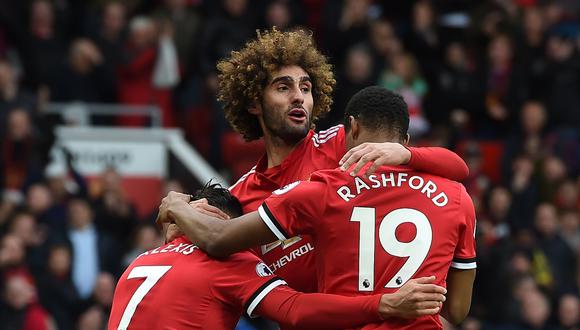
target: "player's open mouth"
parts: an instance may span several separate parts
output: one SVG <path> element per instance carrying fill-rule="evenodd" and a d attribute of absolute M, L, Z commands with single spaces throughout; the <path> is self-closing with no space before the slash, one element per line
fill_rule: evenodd
<path fill-rule="evenodd" d="M 301 123 L 305 121 L 307 117 L 306 111 L 304 109 L 298 108 L 294 108 L 288 112 L 288 117 L 292 120 L 296 122 L 300 122 Z"/>

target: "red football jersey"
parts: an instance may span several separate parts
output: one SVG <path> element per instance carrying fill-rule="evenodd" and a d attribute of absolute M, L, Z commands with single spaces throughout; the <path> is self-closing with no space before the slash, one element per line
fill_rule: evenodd
<path fill-rule="evenodd" d="M 212 259 L 185 238 L 180 237 L 165 245 L 144 253 L 134 260 L 121 277 L 116 287 L 108 326 L 108 330 L 117 329 L 233 329 L 243 311 L 250 315 L 259 303 L 271 290 L 286 283 L 272 274 L 265 264 L 250 252 L 237 253 L 224 260 Z"/>
<path fill-rule="evenodd" d="M 262 202 L 276 190 L 298 180 L 307 180 L 314 171 L 335 168 L 346 151 L 345 142 L 345 131 L 343 125 L 338 125 L 317 133 L 310 131 L 306 138 L 298 144 L 279 166 L 267 168 L 267 158 L 265 154 L 252 169 L 238 180 L 230 189 L 231 193 L 239 199 L 245 213 L 256 211 Z M 285 279 L 292 288 L 302 292 L 316 292 L 317 288 L 312 239 L 307 235 L 300 235 L 285 240 L 272 243 L 256 249 L 256 253 L 262 258 L 275 273 Z M 467 165 L 460 160 L 458 156 L 452 157 L 451 152 L 440 148 L 409 148 L 413 155 L 407 167 L 429 171 L 435 174 L 458 180 L 464 179 L 468 173 Z"/>
<path fill-rule="evenodd" d="M 462 184 L 439 177 L 395 167 L 384 167 L 367 179 L 352 176 L 339 170 L 327 170 L 316 172 L 309 182 L 296 182 L 275 192 L 260 206 L 258 211 L 262 219 L 279 239 L 283 240 L 298 234 L 311 234 L 317 250 L 317 264 L 319 292 L 341 294 L 350 296 L 372 293 L 392 293 L 412 278 L 435 275 L 437 284 L 444 286 L 449 267 L 464 269 L 475 268 L 475 216 L 473 204 Z M 436 315 L 412 320 L 393 319 L 382 325 L 371 325 L 365 328 L 429 329 L 442 327 Z"/>
<path fill-rule="evenodd" d="M 279 166 L 267 168 L 267 157 L 263 156 L 259 161 L 256 166 L 238 180 L 230 189 L 231 193 L 240 200 L 244 213 L 256 211 L 262 202 L 276 190 L 297 180 L 307 180 L 314 171 L 321 169 L 334 168 L 345 152 L 345 132 L 343 126 L 339 125 L 318 133 L 310 131 L 306 138 L 301 142 L 294 149 Z M 256 249 L 257 253 L 273 271 L 287 281 L 289 286 L 301 292 L 316 292 L 316 271 L 314 265 L 313 245 L 310 236 L 301 235 L 266 245 Z"/>

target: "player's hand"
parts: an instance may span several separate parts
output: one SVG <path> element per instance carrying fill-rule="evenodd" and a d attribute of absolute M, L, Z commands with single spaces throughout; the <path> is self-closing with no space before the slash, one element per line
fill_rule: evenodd
<path fill-rule="evenodd" d="M 190 202 L 192 196 L 188 194 L 185 194 L 173 191 L 170 191 L 167 196 L 163 198 L 161 203 L 159 209 L 158 215 L 156 220 L 156 224 L 160 226 L 164 223 L 173 221 L 168 217 L 168 210 L 172 207 L 174 207 L 176 203 Z"/>
<path fill-rule="evenodd" d="M 339 163 L 343 172 L 350 168 L 353 164 L 357 163 L 356 167 L 353 168 L 350 174 L 353 176 L 357 175 L 358 173 L 367 163 L 372 162 L 371 166 L 368 167 L 364 174 L 365 177 L 375 172 L 379 166 L 388 165 L 399 165 L 408 163 L 411 157 L 411 153 L 409 150 L 399 143 L 386 142 L 384 143 L 364 143 L 349 150 L 342 158 Z"/>
<path fill-rule="evenodd" d="M 432 283 L 435 279 L 435 276 L 429 276 L 410 280 L 406 283 L 396 292 L 392 294 L 382 296 L 379 308 L 379 312 L 383 318 L 393 317 L 410 318 L 414 318 L 426 315 L 433 315 L 440 312 L 442 305 L 445 300 L 446 289 Z"/>
<path fill-rule="evenodd" d="M 203 198 L 202 199 L 196 200 L 189 202 L 189 204 L 192 208 L 201 213 L 210 216 L 218 218 L 223 220 L 227 220 L 230 219 L 230 216 L 218 208 L 208 204 L 207 199 Z"/>

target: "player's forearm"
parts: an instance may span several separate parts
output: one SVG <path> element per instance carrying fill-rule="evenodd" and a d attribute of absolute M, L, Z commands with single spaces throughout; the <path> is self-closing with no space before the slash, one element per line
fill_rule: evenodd
<path fill-rule="evenodd" d="M 411 168 L 447 178 L 457 181 L 463 181 L 469 174 L 469 170 L 465 162 L 455 153 L 447 149 L 438 147 L 428 147 L 416 148 L 411 147 L 407 148 L 411 151 L 411 159 L 407 165 Z"/>
<path fill-rule="evenodd" d="M 473 286 L 476 272 L 475 269 L 462 270 L 450 268 L 447 278 L 447 299 L 442 308 L 441 314 L 446 320 L 455 325 L 461 323 L 467 316 L 469 312 L 471 303 Z"/>
<path fill-rule="evenodd" d="M 318 293 L 310 294 L 299 293 L 287 287 L 278 287 L 270 292 L 258 306 L 257 313 L 278 322 L 296 327 L 313 328 L 349 328 L 382 321 L 378 311 L 381 295 L 354 297 L 348 297 Z"/>

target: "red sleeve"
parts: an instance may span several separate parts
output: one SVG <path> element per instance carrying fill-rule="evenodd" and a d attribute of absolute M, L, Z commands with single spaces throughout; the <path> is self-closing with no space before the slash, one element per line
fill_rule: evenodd
<path fill-rule="evenodd" d="M 260 259 L 251 253 L 247 252 L 237 253 L 222 261 L 218 272 L 216 273 L 212 283 L 212 291 L 215 297 L 227 305 L 238 307 L 244 306 L 247 315 L 252 316 L 253 311 L 263 298 L 273 289 L 281 285 L 286 285 L 286 282 L 274 275 L 267 265 L 263 263 Z"/>
<path fill-rule="evenodd" d="M 460 216 L 464 219 L 464 223 L 459 234 L 459 240 L 455 250 L 454 257 L 450 267 L 458 269 L 472 269 L 476 268 L 476 254 L 475 233 L 476 223 L 474 206 L 470 197 L 463 186 L 461 186 L 462 190 L 461 195 Z"/>
<path fill-rule="evenodd" d="M 321 215 L 324 211 L 326 186 L 320 182 L 301 182 L 297 181 L 281 189 L 274 191 L 270 197 L 266 199 L 258 209 L 260 217 L 277 237 L 281 240 L 286 240 L 297 235 L 314 233 L 318 221 Z"/>
<path fill-rule="evenodd" d="M 308 294 L 297 292 L 288 287 L 277 287 L 266 296 L 256 310 L 258 314 L 274 320 L 281 323 L 301 328 L 350 328 L 381 321 L 378 309 L 381 295 L 377 295 L 353 297 L 316 293 Z"/>
<path fill-rule="evenodd" d="M 465 162 L 455 153 L 447 149 L 438 147 L 423 147 L 419 148 L 409 147 L 408 149 L 411 153 L 411 158 L 407 166 L 415 170 L 429 173 L 457 181 L 462 181 L 468 176 L 469 170 Z"/>

